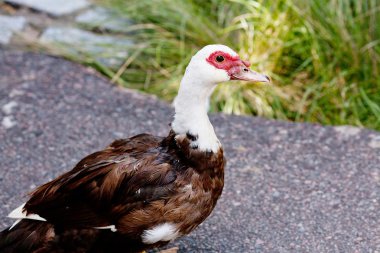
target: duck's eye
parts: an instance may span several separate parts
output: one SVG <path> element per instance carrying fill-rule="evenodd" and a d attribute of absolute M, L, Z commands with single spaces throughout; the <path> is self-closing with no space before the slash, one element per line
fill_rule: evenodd
<path fill-rule="evenodd" d="M 219 54 L 216 58 L 216 61 L 219 62 L 223 62 L 224 61 L 224 57 L 220 55 Z"/>

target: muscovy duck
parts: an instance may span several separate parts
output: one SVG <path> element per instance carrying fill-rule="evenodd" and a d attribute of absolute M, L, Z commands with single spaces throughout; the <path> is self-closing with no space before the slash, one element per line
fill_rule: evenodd
<path fill-rule="evenodd" d="M 177 97 L 174 102 L 175 112 L 170 131 L 166 137 L 158 137 L 143 133 L 127 139 L 116 140 L 103 150 L 94 153 L 84 158 L 70 171 L 39 187 L 31 193 L 28 201 L 10 213 L 9 217 L 17 220 L 14 225 L 0 233 L 0 252 L 139 252 L 156 247 L 162 246 L 179 237 L 190 233 L 209 216 L 215 206 L 224 186 L 224 171 L 225 161 L 222 146 L 207 115 L 208 99 L 218 83 L 233 80 L 241 80 L 257 82 L 269 82 L 268 76 L 251 71 L 248 62 L 240 59 L 236 52 L 224 45 L 207 45 L 193 56 L 182 79 Z"/>

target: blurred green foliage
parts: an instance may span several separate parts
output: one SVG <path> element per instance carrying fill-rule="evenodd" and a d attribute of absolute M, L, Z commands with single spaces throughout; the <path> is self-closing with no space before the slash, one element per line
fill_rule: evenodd
<path fill-rule="evenodd" d="M 274 118 L 338 125 L 347 124 L 367 127 L 380 130 L 380 0 L 263 0 L 254 1 L 244 0 L 195 0 L 181 1 L 159 0 L 107 0 L 100 2 L 134 20 L 135 24 L 130 27 L 132 37 L 136 42 L 136 46 L 130 49 L 130 56 L 122 68 L 117 71 L 103 70 L 116 81 L 128 87 L 155 94 L 170 101 L 175 95 L 183 72 L 191 57 L 198 49 L 208 44 L 225 44 L 236 50 L 242 58 L 250 60 L 254 70 L 268 74 L 272 77 L 273 83 L 269 86 L 257 84 L 244 85 L 238 83 L 222 84 L 217 88 L 212 101 L 212 110 L 238 114 L 251 114 Z"/>

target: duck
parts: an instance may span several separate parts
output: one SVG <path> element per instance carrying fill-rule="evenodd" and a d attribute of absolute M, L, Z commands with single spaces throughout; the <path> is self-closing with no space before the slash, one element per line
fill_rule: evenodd
<path fill-rule="evenodd" d="M 125 139 L 116 140 L 104 149 L 91 154 L 79 161 L 73 169 L 38 187 L 30 193 L 28 201 L 10 213 L 8 217 L 14 220 L 14 224 L 0 233 L 0 252 L 39 252 L 121 252 L 136 253 L 163 246 L 180 237 L 189 234 L 209 216 L 215 207 L 224 187 L 224 170 L 226 162 L 222 145 L 217 137 L 208 116 L 208 101 L 215 88 L 219 83 L 237 80 L 252 82 L 270 82 L 269 76 L 251 70 L 249 62 L 241 59 L 237 53 L 226 45 L 207 45 L 198 51 L 191 59 L 184 73 L 174 105 L 175 112 L 167 136 L 160 137 L 144 133 Z"/>

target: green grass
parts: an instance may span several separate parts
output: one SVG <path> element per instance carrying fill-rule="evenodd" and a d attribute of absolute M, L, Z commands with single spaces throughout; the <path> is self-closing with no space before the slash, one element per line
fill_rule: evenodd
<path fill-rule="evenodd" d="M 253 69 L 270 75 L 274 81 L 271 86 L 256 84 L 243 85 L 238 83 L 222 84 L 217 88 L 212 101 L 212 110 L 238 114 L 249 114 L 289 120 L 315 122 L 332 125 L 348 124 L 367 127 L 380 130 L 380 1 L 374 0 L 261 0 L 257 1 L 239 0 L 216 0 L 206 1 L 200 0 L 180 1 L 158 0 L 109 0 L 100 2 L 135 20 L 136 25 L 130 27 L 137 46 L 130 49 L 132 55 L 121 69 L 105 72 L 115 81 L 125 86 L 156 94 L 160 97 L 170 101 L 175 96 L 182 74 L 192 54 L 205 45 L 218 43 L 228 45 L 237 51 L 242 57 L 251 61 Z"/>

